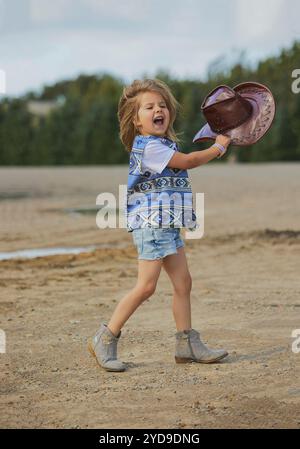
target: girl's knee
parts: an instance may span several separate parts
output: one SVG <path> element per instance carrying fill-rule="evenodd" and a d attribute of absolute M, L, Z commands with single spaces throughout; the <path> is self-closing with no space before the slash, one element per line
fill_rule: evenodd
<path fill-rule="evenodd" d="M 156 283 L 154 283 L 150 282 L 152 283 L 142 284 L 137 284 L 136 288 L 140 290 L 141 296 L 145 299 L 149 298 L 152 294 L 153 295 L 156 289 Z"/>
<path fill-rule="evenodd" d="M 182 279 L 179 284 L 175 285 L 175 287 L 174 288 L 177 293 L 182 294 L 190 293 L 192 289 L 192 280 L 191 276 L 187 276 L 187 277 Z"/>

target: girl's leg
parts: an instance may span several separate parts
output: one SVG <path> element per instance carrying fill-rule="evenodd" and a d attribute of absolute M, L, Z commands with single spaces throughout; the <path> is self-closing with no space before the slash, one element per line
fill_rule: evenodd
<path fill-rule="evenodd" d="M 174 288 L 173 299 L 173 304 L 172 306 L 174 318 L 176 323 L 177 331 L 187 330 L 191 328 L 191 313 L 190 294 L 192 286 L 192 279 L 189 271 L 185 254 L 184 247 L 177 248 L 178 254 L 167 255 L 163 260 L 163 266 L 168 275 L 169 276 Z"/>
<path fill-rule="evenodd" d="M 122 298 L 116 307 L 110 320 L 108 326 L 112 333 L 117 336 L 123 325 L 142 302 L 150 297 L 154 293 L 161 269 L 162 263 L 162 259 L 154 260 L 146 260 L 138 259 L 138 277 L 137 282 L 134 288 Z"/>

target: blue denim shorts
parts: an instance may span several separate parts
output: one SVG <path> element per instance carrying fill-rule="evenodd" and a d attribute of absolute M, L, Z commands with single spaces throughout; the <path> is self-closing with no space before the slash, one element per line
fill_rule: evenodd
<path fill-rule="evenodd" d="M 156 228 L 147 227 L 143 228 L 139 228 L 132 231 L 133 240 L 138 252 L 138 259 L 143 259 L 150 260 L 159 259 L 171 254 L 177 254 L 177 248 L 185 246 L 180 235 L 180 228 Z"/>

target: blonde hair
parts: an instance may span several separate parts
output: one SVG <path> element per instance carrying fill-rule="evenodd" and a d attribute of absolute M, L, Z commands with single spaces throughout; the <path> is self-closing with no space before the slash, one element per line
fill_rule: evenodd
<path fill-rule="evenodd" d="M 131 151 L 133 142 L 135 137 L 139 132 L 134 125 L 133 120 L 138 118 L 139 103 L 138 98 L 139 94 L 142 93 L 152 91 L 159 93 L 165 101 L 170 114 L 170 120 L 168 128 L 165 135 L 172 140 L 178 143 L 179 139 L 174 130 L 173 125 L 176 118 L 177 111 L 180 107 L 180 106 L 166 83 L 158 79 L 145 79 L 143 80 L 134 80 L 132 84 L 123 88 L 123 92 L 119 101 L 118 108 L 118 116 L 120 127 L 120 131 L 119 136 L 127 151 Z"/>

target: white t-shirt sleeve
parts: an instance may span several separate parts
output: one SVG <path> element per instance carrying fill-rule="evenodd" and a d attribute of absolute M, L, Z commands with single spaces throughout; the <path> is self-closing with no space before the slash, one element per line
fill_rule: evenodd
<path fill-rule="evenodd" d="M 164 169 L 176 151 L 168 146 L 164 144 L 159 140 L 152 140 L 146 144 L 143 152 L 142 161 L 142 169 L 149 169 L 152 171 L 160 174 Z"/>

